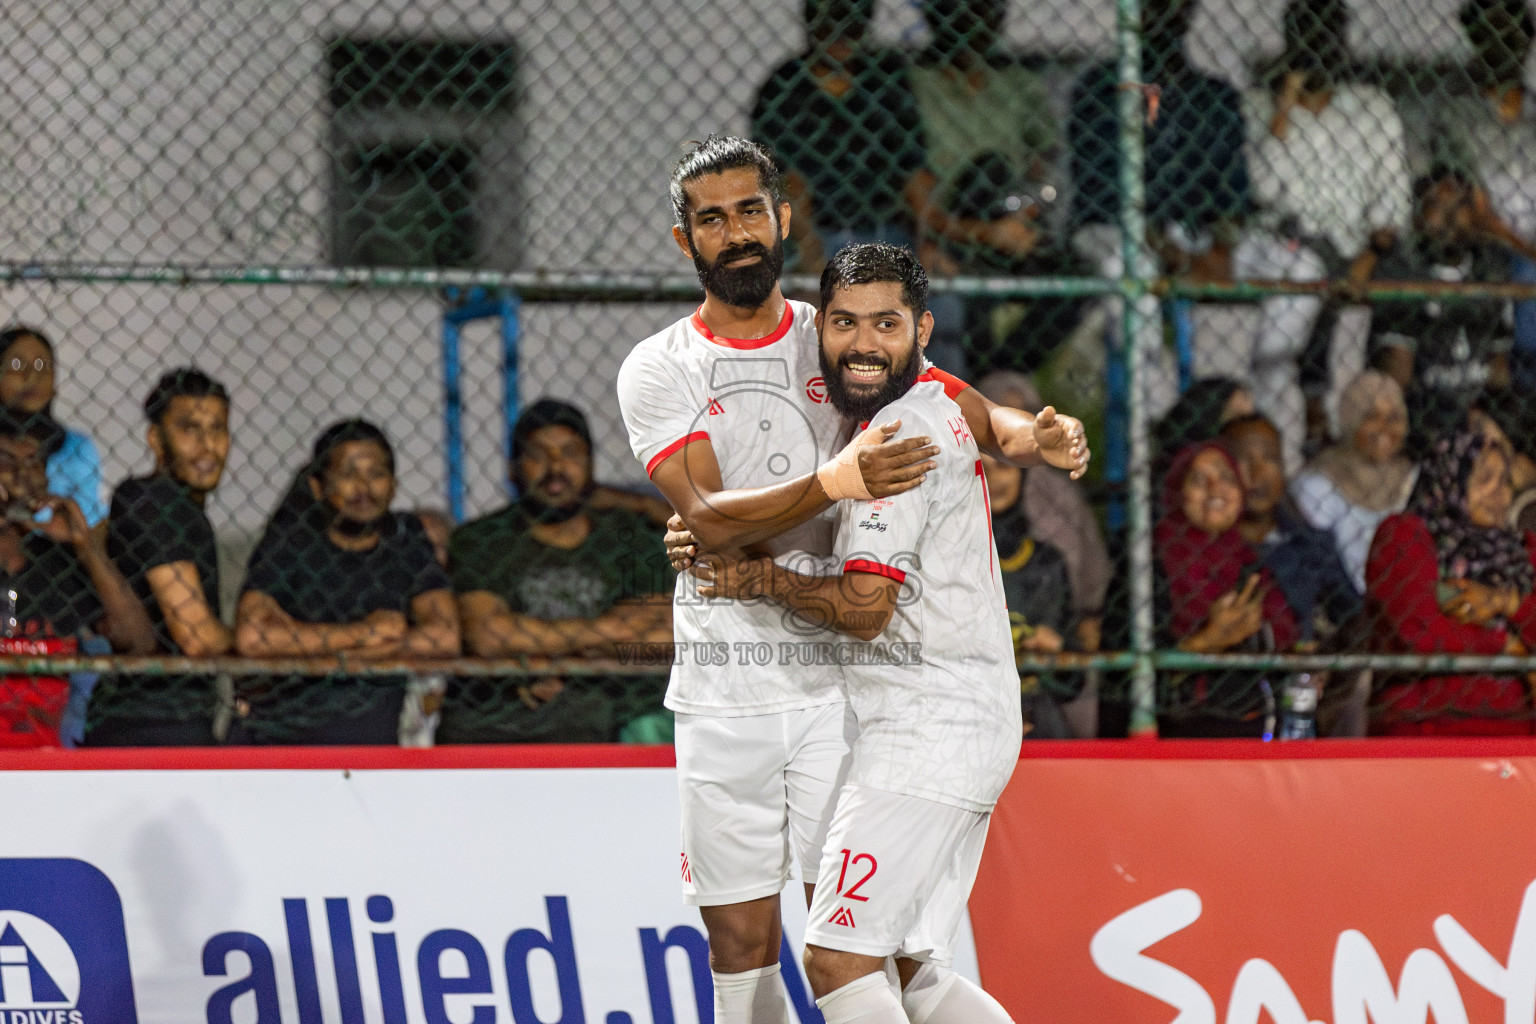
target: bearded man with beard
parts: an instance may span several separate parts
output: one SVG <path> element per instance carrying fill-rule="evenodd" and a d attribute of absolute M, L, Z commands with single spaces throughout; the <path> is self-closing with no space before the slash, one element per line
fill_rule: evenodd
<path fill-rule="evenodd" d="M 463 622 L 466 651 L 472 655 L 502 658 L 522 656 L 615 658 L 624 644 L 671 645 L 673 573 L 655 528 L 645 516 L 620 508 L 594 508 L 591 441 L 587 418 L 576 408 L 563 402 L 545 398 L 525 409 L 514 426 L 510 472 L 520 498 L 507 507 L 456 529 L 449 545 L 449 566 Z M 493 742 L 609 742 L 631 709 L 660 704 L 652 679 L 574 681 L 547 677 L 461 679 L 445 705 L 437 736 L 440 743 Z"/>
<path fill-rule="evenodd" d="M 235 643 L 243 657 L 322 657 L 344 653 L 349 661 L 456 657 L 460 649 L 459 618 L 447 575 L 438 562 L 418 516 L 390 510 L 396 484 L 393 448 L 379 427 L 360 420 L 346 420 L 329 427 L 318 440 L 303 478 L 315 503 L 299 514 L 275 517 L 251 556 L 237 611 Z M 228 734 L 229 743 L 395 744 L 407 677 L 333 675 L 238 679 L 234 715 Z"/>
<path fill-rule="evenodd" d="M 894 440 L 900 421 L 880 422 L 847 440 L 820 361 L 813 306 L 784 299 L 778 280 L 791 213 L 773 157 L 749 139 L 711 136 L 679 161 L 670 179 L 674 242 L 697 270 L 706 295 L 697 311 L 637 344 L 620 369 L 617 392 L 632 451 L 676 513 L 677 565 L 751 552 L 812 573 L 833 554 L 830 508 L 839 501 L 888 497 L 920 487 L 941 449 L 919 430 Z M 673 664 L 665 704 L 675 715 L 682 850 L 680 876 L 685 901 L 699 907 L 708 935 L 717 1024 L 792 1024 L 780 966 L 783 943 L 779 899 L 797 860 L 809 900 L 834 800 L 846 767 L 855 724 L 848 709 L 841 668 L 834 658 L 798 657 L 847 643 L 829 628 L 800 622 L 767 602 L 703 597 L 693 576 L 684 574 L 674 593 L 674 639 L 681 657 Z M 1039 417 L 995 406 L 961 381 L 928 369 L 955 401 L 979 448 L 1026 466 L 1046 461 L 1081 475 L 1089 461 L 1080 423 L 1047 407 Z"/>

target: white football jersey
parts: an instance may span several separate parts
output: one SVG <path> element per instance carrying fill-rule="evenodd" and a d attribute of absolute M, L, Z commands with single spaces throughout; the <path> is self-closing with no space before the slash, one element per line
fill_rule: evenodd
<path fill-rule="evenodd" d="M 1001 576 L 991 530 L 990 504 L 979 452 L 962 412 L 935 376 L 925 373 L 906 395 L 884 408 L 873 420 L 880 422 L 901 418 L 904 434 L 927 434 L 941 448 L 937 465 L 921 486 L 890 498 L 841 502 L 835 550 L 844 572 L 871 572 L 902 582 L 897 610 L 881 635 L 867 644 L 844 637 L 846 690 L 859 726 L 849 782 L 980 811 L 992 808 L 1018 761 L 1022 736 L 1020 691 Z"/>
<path fill-rule="evenodd" d="M 820 369 L 813 306 L 789 300 L 781 326 L 770 336 L 750 341 L 714 337 L 697 313 L 640 342 L 626 358 L 618 376 L 618 395 L 632 450 L 648 473 L 691 441 L 709 439 L 726 489 L 772 486 L 811 473 L 834 454 L 841 418 L 828 400 Z M 688 714 L 731 717 L 772 713 L 844 700 L 842 674 L 836 663 L 813 656 L 804 664 L 795 641 L 832 642 L 835 634 L 809 627 L 772 602 L 699 598 L 694 576 L 682 572 L 675 588 L 673 629 L 676 651 L 666 702 L 668 708 Z M 833 526 L 830 515 L 812 520 L 765 543 L 778 563 L 812 575 L 828 571 Z"/>

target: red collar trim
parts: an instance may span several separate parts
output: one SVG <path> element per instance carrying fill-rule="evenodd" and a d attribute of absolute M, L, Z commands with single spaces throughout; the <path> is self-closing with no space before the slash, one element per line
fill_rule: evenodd
<path fill-rule="evenodd" d="M 718 337 L 709 329 L 700 316 L 702 306 L 692 314 L 691 321 L 694 329 L 707 340 L 715 344 L 734 349 L 747 350 L 765 347 L 778 341 L 787 335 L 794 319 L 794 313 L 789 301 L 785 299 L 785 308 L 783 318 L 774 332 L 767 336 L 757 339 L 737 339 Z"/>

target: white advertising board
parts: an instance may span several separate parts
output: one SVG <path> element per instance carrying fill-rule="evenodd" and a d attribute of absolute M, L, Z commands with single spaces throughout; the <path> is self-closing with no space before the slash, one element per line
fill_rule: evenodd
<path fill-rule="evenodd" d="M 335 768 L 0 771 L 0 1024 L 568 1024 L 703 1024 L 713 1018 L 706 946 L 698 913 L 680 900 L 675 772 L 666 767 L 345 769 Z M 805 913 L 797 882 L 784 896 L 789 963 L 797 961 Z M 798 968 L 785 976 L 801 1024 L 820 1021 Z M 967 933 L 958 970 L 975 978 L 975 951 Z"/>

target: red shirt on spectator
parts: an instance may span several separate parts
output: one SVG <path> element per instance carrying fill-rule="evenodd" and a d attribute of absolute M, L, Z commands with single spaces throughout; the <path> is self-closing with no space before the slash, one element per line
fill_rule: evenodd
<path fill-rule="evenodd" d="M 1497 655 L 1503 653 L 1510 635 L 1507 629 L 1462 622 L 1442 612 L 1438 595 L 1439 571 L 1435 542 L 1423 518 L 1411 513 L 1398 513 L 1383 520 L 1374 537 L 1366 565 L 1366 599 L 1372 622 L 1372 648 L 1387 653 Z M 1472 676 L 1390 676 L 1373 701 L 1372 733 L 1393 735 L 1471 735 L 1532 734 L 1527 683 L 1521 677 Z M 1536 593 L 1527 594 L 1509 624 L 1526 646 L 1536 648 Z M 1525 548 L 1536 565 L 1536 534 L 1524 534 Z"/>

